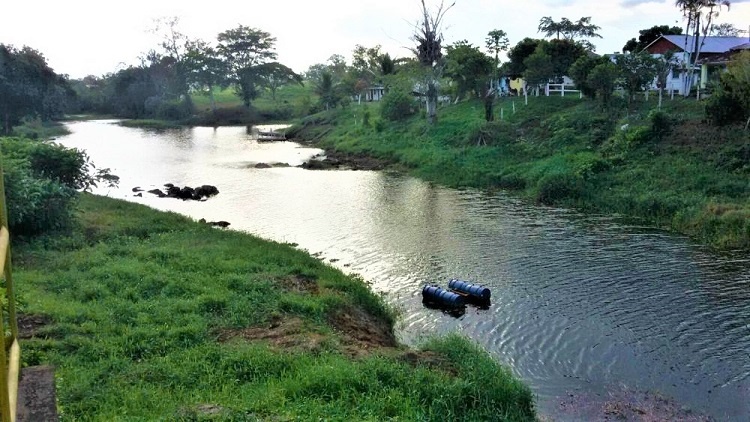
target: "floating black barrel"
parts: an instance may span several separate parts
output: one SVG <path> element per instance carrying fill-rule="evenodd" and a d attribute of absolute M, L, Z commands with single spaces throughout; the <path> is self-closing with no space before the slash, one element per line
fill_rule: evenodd
<path fill-rule="evenodd" d="M 490 289 L 484 286 L 470 283 L 456 279 L 450 279 L 448 285 L 449 289 L 459 292 L 484 301 L 489 301 L 491 297 L 491 293 Z"/>
<path fill-rule="evenodd" d="M 424 301 L 448 307 L 457 308 L 465 306 L 465 299 L 461 296 L 457 294 L 433 285 L 425 285 L 422 291 L 423 299 Z"/>

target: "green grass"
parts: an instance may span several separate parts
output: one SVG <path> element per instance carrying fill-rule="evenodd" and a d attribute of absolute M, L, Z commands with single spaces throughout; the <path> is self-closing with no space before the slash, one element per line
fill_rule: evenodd
<path fill-rule="evenodd" d="M 532 201 L 544 204 L 573 207 L 588 211 L 619 214 L 639 219 L 643 222 L 689 235 L 701 242 L 723 249 L 750 249 L 750 134 L 739 127 L 715 128 L 702 123 L 703 104 L 691 99 L 665 99 L 663 110 L 673 122 L 673 130 L 661 139 L 654 132 L 649 114 L 656 106 L 656 101 L 637 102 L 629 112 L 620 103 L 606 113 L 592 102 L 569 97 L 530 97 L 526 106 L 522 98 L 504 98 L 496 106 L 497 121 L 485 123 L 483 105 L 478 101 L 467 101 L 441 107 L 437 124 L 429 127 L 422 116 L 416 115 L 403 122 L 390 122 L 380 119 L 376 105 L 368 105 L 372 123 L 368 126 L 354 123 L 353 115 L 365 111 L 353 105 L 346 109 L 322 113 L 303 119 L 289 134 L 317 141 L 322 147 L 383 158 L 407 170 L 413 175 L 449 186 L 488 189 L 512 189 Z M 504 119 L 499 120 L 501 107 Z"/>
<path fill-rule="evenodd" d="M 183 125 L 179 123 L 161 120 L 151 119 L 131 119 L 127 120 L 122 120 L 119 124 L 126 127 L 135 127 L 149 129 L 174 129 L 183 127 Z"/>
<path fill-rule="evenodd" d="M 158 212 L 139 205 L 83 194 L 79 206 L 79 226 L 70 234 L 49 234 L 14 246 L 14 273 L 20 296 L 21 320 L 35 314 L 48 322 L 21 343 L 23 365 L 54 364 L 62 420 L 396 420 L 534 420 L 533 401 L 529 390 L 476 346 L 456 336 L 433 340 L 420 351 L 412 351 L 388 342 L 373 346 L 373 340 L 390 338 L 395 315 L 360 279 L 349 277 L 301 251 L 241 233 L 214 229 L 175 214 Z"/>
<path fill-rule="evenodd" d="M 25 120 L 20 126 L 14 126 L 11 135 L 30 139 L 49 139 L 54 137 L 66 135 L 70 133 L 65 127 L 65 126 L 57 122 L 52 122 L 50 121 L 44 122 L 37 118 L 35 119 Z"/>
<path fill-rule="evenodd" d="M 318 97 L 313 93 L 313 87 L 309 84 L 303 85 L 291 85 L 283 86 L 278 89 L 274 98 L 269 90 L 264 90 L 259 97 L 252 101 L 250 110 L 244 106 L 241 99 L 236 93 L 233 87 L 222 89 L 214 88 L 214 98 L 217 110 L 213 112 L 211 108 L 210 97 L 205 94 L 193 94 L 192 99 L 197 115 L 188 123 L 203 125 L 225 125 L 285 122 L 293 118 L 307 115 L 316 102 Z"/>

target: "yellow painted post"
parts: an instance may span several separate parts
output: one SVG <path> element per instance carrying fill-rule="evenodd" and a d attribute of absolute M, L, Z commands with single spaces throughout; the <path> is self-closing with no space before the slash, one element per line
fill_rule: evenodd
<path fill-rule="evenodd" d="M 0 333 L 2 333 L 3 343 L 0 349 L 0 408 L 3 421 L 12 421 L 11 416 L 11 409 L 9 399 L 9 393 L 7 364 L 7 358 L 5 344 L 5 325 L 2 316 L 2 310 L 0 307 Z M 4 268 L 7 255 L 7 248 L 9 245 L 9 233 L 5 227 L 0 227 L 0 263 Z M 4 196 L 0 200 L 4 201 Z"/>
<path fill-rule="evenodd" d="M 14 422 L 16 417 L 20 363 L 20 347 L 18 341 L 18 331 L 11 261 L 10 234 L 8 230 L 7 208 L 4 184 L 4 173 L 2 165 L 2 157 L 0 154 L 0 263 L 5 281 L 6 297 L 8 305 L 8 312 L 11 335 L 8 344 L 5 338 L 5 323 L 2 317 L 2 309 L 0 309 L 0 331 L 3 337 L 3 346 L 0 350 L 0 414 L 3 422 Z M 10 360 L 6 351 L 6 343 L 9 347 L 10 353 Z"/>

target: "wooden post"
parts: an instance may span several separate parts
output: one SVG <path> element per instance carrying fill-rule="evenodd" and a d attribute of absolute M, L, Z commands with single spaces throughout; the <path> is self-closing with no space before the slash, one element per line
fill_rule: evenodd
<path fill-rule="evenodd" d="M 512 104 L 513 114 L 517 113 L 516 112 L 515 101 L 512 101 Z"/>

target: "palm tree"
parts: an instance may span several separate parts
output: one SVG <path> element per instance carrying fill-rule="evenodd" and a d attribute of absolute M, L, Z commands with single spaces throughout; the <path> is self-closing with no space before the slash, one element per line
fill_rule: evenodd
<path fill-rule="evenodd" d="M 686 25 L 684 51 L 692 56 L 685 61 L 691 66 L 688 72 L 689 77 L 685 79 L 684 86 L 684 95 L 688 96 L 692 85 L 693 75 L 700 55 L 701 49 L 709 32 L 713 21 L 719 14 L 722 7 L 730 8 L 730 0 L 676 0 L 675 4 L 682 12 L 687 22 Z M 688 38 L 691 32 L 694 38 L 694 44 L 691 51 L 688 50 Z"/>

